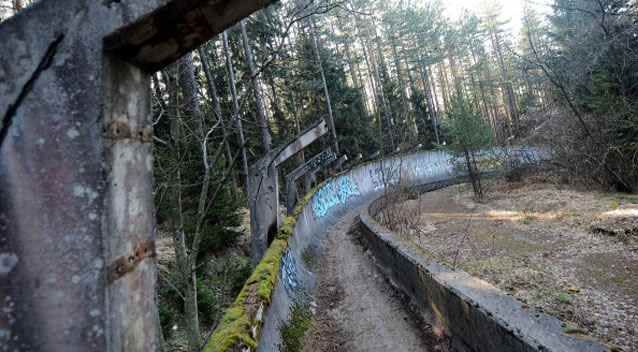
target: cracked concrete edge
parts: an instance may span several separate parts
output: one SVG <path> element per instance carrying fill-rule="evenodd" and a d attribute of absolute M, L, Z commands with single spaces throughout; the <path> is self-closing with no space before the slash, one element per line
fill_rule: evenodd
<path fill-rule="evenodd" d="M 438 328 L 451 336 L 455 346 L 459 349 L 476 352 L 516 352 L 541 351 L 564 352 L 593 352 L 608 351 L 607 347 L 591 338 L 570 336 L 563 333 L 561 323 L 558 319 L 543 313 L 531 311 L 515 299 L 486 282 L 459 270 L 451 270 L 428 257 L 417 247 L 376 222 L 373 217 L 380 207 L 380 198 L 370 203 L 370 207 L 365 207 L 360 216 L 360 221 L 364 241 L 381 269 L 399 289 L 408 295 L 425 316 L 431 317 Z M 459 178 L 419 186 L 424 191 L 430 191 L 461 182 Z"/>

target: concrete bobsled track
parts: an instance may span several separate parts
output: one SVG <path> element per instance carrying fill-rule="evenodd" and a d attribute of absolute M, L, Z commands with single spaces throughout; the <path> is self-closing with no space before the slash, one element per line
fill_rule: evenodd
<path fill-rule="evenodd" d="M 309 246 L 320 247 L 328 228 L 339 221 L 350 209 L 354 209 L 379 197 L 383 192 L 386 185 L 399 184 L 411 186 L 444 180 L 457 176 L 449 155 L 442 152 L 421 152 L 418 153 L 365 164 L 336 177 L 323 184 L 316 192 L 300 214 L 286 253 L 282 258 L 278 282 L 273 294 L 272 302 L 266 313 L 260 339 L 257 350 L 261 352 L 276 351 L 281 343 L 280 328 L 289 318 L 290 308 L 295 301 L 307 299 L 313 290 L 316 282 L 314 273 L 309 270 L 302 259 L 302 254 Z"/>
<path fill-rule="evenodd" d="M 445 184 L 464 176 L 463 168 L 456 167 L 452 157 L 445 152 L 426 151 L 413 154 L 394 157 L 365 164 L 331 179 L 319 187 L 308 202 L 298 214 L 292 235 L 288 238 L 288 245 L 281 257 L 276 282 L 269 305 L 258 310 L 254 317 L 249 317 L 249 331 L 243 333 L 250 335 L 256 341 L 256 351 L 278 351 L 282 343 L 279 329 L 289 321 L 291 308 L 295 302 L 307 303 L 314 291 L 317 280 L 316 274 L 309 269 L 302 258 L 302 254 L 308 255 L 308 248 L 321 248 L 321 243 L 329 233 L 328 229 L 346 215 L 356 209 L 367 209 L 369 205 L 383 194 L 385 187 L 399 184 L 403 187 L 411 187 L 436 183 Z M 541 152 L 519 149 L 512 152 L 515 159 L 524 163 L 537 161 Z M 530 346 L 526 343 L 521 343 L 522 349 L 488 349 L 492 351 L 564 351 L 547 348 L 541 345 Z M 477 351 L 488 351 L 481 347 L 469 349 Z M 446 295 L 455 295 L 453 287 Z M 560 331 L 552 330 L 554 334 L 563 336 Z M 585 349 L 584 351 L 599 351 L 603 349 Z M 457 309 L 468 309 L 466 304 Z M 409 297 L 414 300 L 414 296 L 407 291 Z M 222 347 L 214 350 L 231 350 Z M 245 350 L 245 345 L 235 345 Z M 430 295 L 425 292 L 422 296 Z M 383 260 L 378 263 L 384 265 Z"/>

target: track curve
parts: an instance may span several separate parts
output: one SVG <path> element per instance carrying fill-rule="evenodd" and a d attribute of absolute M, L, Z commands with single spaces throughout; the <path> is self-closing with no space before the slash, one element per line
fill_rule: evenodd
<path fill-rule="evenodd" d="M 261 262 L 266 266 L 253 278 L 258 281 L 262 274 L 268 276 L 268 267 L 275 263 L 280 267 L 272 281 L 276 283 L 268 301 L 261 300 L 257 310 L 252 298 L 245 302 L 246 297 L 240 298 L 234 311 L 227 312 L 227 319 L 213 336 L 212 351 L 254 350 L 249 346 L 256 345 L 255 350 L 262 352 L 279 351 L 282 344 L 281 330 L 290 320 L 292 307 L 296 304 L 312 304 L 321 293 L 321 272 L 308 263 L 326 257 L 326 252 L 340 256 L 333 266 L 350 266 L 363 254 L 353 250 L 347 251 L 349 245 L 342 230 L 329 231 L 332 226 L 358 215 L 358 211 L 383 194 L 385 190 L 393 186 L 411 187 L 454 179 L 465 175 L 452 156 L 442 151 L 425 151 L 412 154 L 391 157 L 361 165 L 329 180 L 319 187 L 305 206 L 297 213 L 292 234 L 282 246 L 281 240 L 273 253 L 282 253 L 276 258 L 266 256 Z M 415 346 L 416 350 L 426 350 L 417 332 L 399 323 L 394 331 L 406 331 L 406 336 L 388 339 L 388 347 L 376 342 L 370 337 L 384 321 L 378 321 L 377 325 L 361 326 L 359 331 L 372 330 L 361 334 L 360 345 L 365 346 L 365 340 L 373 345 L 361 350 L 394 350 L 411 351 L 404 346 Z M 362 291 L 369 292 L 374 289 L 363 284 L 358 287 L 353 284 L 350 301 L 335 313 L 341 314 L 340 319 L 346 321 L 371 320 L 363 316 L 357 317 L 350 307 L 368 304 L 380 308 L 382 297 L 366 303 Z M 507 151 L 514 154 L 516 159 L 537 160 L 539 155 L 538 151 L 522 148 Z M 344 272 L 334 269 L 340 280 L 348 279 Z M 387 312 L 377 316 L 386 319 L 392 314 Z M 505 150 L 495 149 L 491 153 L 504 154 Z M 255 280 L 246 284 L 255 286 Z M 222 341 L 222 345 L 214 346 L 216 342 Z M 245 341 L 238 345 L 234 341 Z M 377 287 L 379 291 L 388 291 Z M 354 348 L 347 351 L 358 351 Z M 240 306 L 246 304 L 253 306 Z"/>
<path fill-rule="evenodd" d="M 310 268 L 303 259 L 309 248 L 324 248 L 314 254 L 320 258 L 328 252 L 341 256 L 334 265 L 350 265 L 355 255 L 364 255 L 355 251 L 347 251 L 349 245 L 343 229 L 334 231 L 328 230 L 334 225 L 358 215 L 358 210 L 367 205 L 382 194 L 387 187 L 400 184 L 407 187 L 446 180 L 464 175 L 462 169 L 454 166 L 453 159 L 448 153 L 437 151 L 426 151 L 413 154 L 393 157 L 384 160 L 367 163 L 338 176 L 324 184 L 317 190 L 298 218 L 293 235 L 289 240 L 289 246 L 282 260 L 279 280 L 273 294 L 272 301 L 266 312 L 257 351 L 278 351 L 282 343 L 280 329 L 290 319 L 290 309 L 295 302 L 312 302 L 317 294 L 317 286 L 321 279 L 316 269 Z M 427 351 L 417 331 L 412 332 L 408 326 L 397 323 L 402 332 L 406 332 L 406 336 L 397 335 L 396 343 L 402 346 L 396 350 L 405 350 L 406 345 L 418 346 L 414 350 Z M 334 314 L 342 314 L 340 320 L 357 320 L 356 316 L 345 316 L 348 312 L 347 306 L 364 304 L 360 289 L 367 290 L 365 286 L 357 288 L 352 287 L 352 301 Z M 368 340 L 373 345 L 379 345 L 369 337 L 374 334 L 378 334 L 378 330 L 361 334 L 361 346 L 369 347 L 361 350 L 376 350 L 362 342 Z M 389 346 L 380 345 L 378 351 L 387 351 Z M 346 272 L 336 271 L 342 281 Z M 393 346 L 395 339 L 389 338 L 387 342 Z M 377 305 L 379 300 L 374 299 L 369 302 Z M 376 325 L 369 325 L 368 329 L 375 329 Z M 371 323 L 384 324 L 380 321 Z M 357 327 L 363 330 L 365 326 Z"/>

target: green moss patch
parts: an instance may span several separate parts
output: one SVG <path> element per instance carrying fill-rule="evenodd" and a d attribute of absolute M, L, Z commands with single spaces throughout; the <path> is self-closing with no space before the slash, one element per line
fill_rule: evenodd
<path fill-rule="evenodd" d="M 251 331 L 253 327 L 261 328 L 262 322 L 255 320 L 260 307 L 266 308 L 271 302 L 272 294 L 278 279 L 281 260 L 284 253 L 288 247 L 288 239 L 293 233 L 297 219 L 316 191 L 320 186 L 307 193 L 294 210 L 292 214 L 286 217 L 278 233 L 262 259 L 247 281 L 234 302 L 226 311 L 221 321 L 203 350 L 205 352 L 220 352 L 239 351 L 243 347 L 256 348 L 257 342 L 253 337 Z"/>
<path fill-rule="evenodd" d="M 303 349 L 303 339 L 312 322 L 312 313 L 308 305 L 296 303 L 292 307 L 290 321 L 281 327 L 281 333 L 283 345 L 282 348 L 282 352 L 301 352 Z"/>

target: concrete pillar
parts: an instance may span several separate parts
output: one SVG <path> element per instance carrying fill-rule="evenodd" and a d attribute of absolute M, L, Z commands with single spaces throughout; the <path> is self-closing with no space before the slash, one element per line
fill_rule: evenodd
<path fill-rule="evenodd" d="M 0 351 L 155 351 L 158 344 L 155 298 L 154 215 L 152 200 L 152 169 L 149 73 L 170 63 L 244 17 L 272 1 L 268 0 L 100 0 L 46 0 L 38 3 L 0 25 L 0 205 Z"/>

